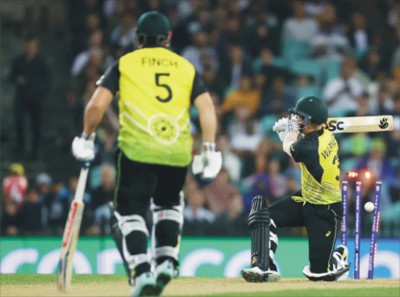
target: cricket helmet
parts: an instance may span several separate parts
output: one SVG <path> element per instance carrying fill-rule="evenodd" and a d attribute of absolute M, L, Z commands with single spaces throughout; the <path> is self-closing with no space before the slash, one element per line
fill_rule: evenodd
<path fill-rule="evenodd" d="M 327 106 L 324 101 L 315 96 L 306 96 L 299 99 L 296 104 L 294 108 L 293 107 L 289 109 L 289 113 L 295 114 L 303 118 L 302 122 L 303 126 L 307 125 L 311 122 L 317 124 L 322 124 L 327 122 L 328 116 L 328 111 Z"/>
<path fill-rule="evenodd" d="M 162 41 L 167 40 L 171 33 L 171 29 L 170 24 L 166 16 L 161 13 L 157 11 L 151 11 L 145 13 L 141 15 L 137 23 L 137 31 L 139 42 L 148 45 L 159 45 Z"/>

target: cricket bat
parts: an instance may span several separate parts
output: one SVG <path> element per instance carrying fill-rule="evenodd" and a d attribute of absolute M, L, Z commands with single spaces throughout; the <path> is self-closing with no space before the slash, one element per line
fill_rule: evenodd
<path fill-rule="evenodd" d="M 333 133 L 351 133 L 370 132 L 374 132 L 393 131 L 393 117 L 390 115 L 382 115 L 380 116 L 373 116 L 351 117 L 328 118 L 326 128 Z"/>
<path fill-rule="evenodd" d="M 389 115 L 382 115 L 380 116 L 371 116 L 349 117 L 342 117 L 328 118 L 325 128 L 334 133 L 352 133 L 373 132 L 377 132 L 392 131 L 394 126 L 393 121 L 393 116 Z"/>
<path fill-rule="evenodd" d="M 66 292 L 69 288 L 71 283 L 73 264 L 73 259 L 78 239 L 84 208 L 83 197 L 86 185 L 89 168 L 88 166 L 81 169 L 77 187 L 74 198 L 71 204 L 63 235 L 59 265 L 58 282 L 58 290 Z"/>

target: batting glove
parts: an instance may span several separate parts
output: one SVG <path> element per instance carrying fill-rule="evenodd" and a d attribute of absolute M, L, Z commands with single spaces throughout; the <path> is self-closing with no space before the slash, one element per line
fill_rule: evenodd
<path fill-rule="evenodd" d="M 297 120 L 297 118 L 291 118 L 288 122 L 288 128 L 290 132 L 299 132 L 299 124 Z"/>
<path fill-rule="evenodd" d="M 90 162 L 94 160 L 95 156 L 95 148 L 94 146 L 95 132 L 88 136 L 84 132 L 81 137 L 75 137 L 72 143 L 72 151 L 73 155 L 78 161 L 83 162 Z"/>
<path fill-rule="evenodd" d="M 195 155 L 193 160 L 192 167 L 192 171 L 194 175 L 201 174 L 201 179 L 214 179 L 218 174 L 221 169 L 222 165 L 222 157 L 221 152 L 215 151 L 215 143 L 204 142 L 202 145 L 201 154 Z"/>
<path fill-rule="evenodd" d="M 284 118 L 282 118 L 277 121 L 272 128 L 273 132 L 274 130 L 278 135 L 281 141 L 283 142 L 285 138 L 289 131 L 290 120 L 286 117 Z"/>
<path fill-rule="evenodd" d="M 277 121 L 272 128 L 273 131 L 276 132 L 280 132 L 288 130 L 289 124 L 289 120 L 286 116 L 285 118 L 282 118 Z"/>

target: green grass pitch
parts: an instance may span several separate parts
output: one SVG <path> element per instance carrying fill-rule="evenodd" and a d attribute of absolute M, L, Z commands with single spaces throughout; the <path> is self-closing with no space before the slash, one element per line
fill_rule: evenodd
<path fill-rule="evenodd" d="M 361 296 L 371 297 L 380 296 L 400 296 L 400 279 L 354 280 L 349 280 L 342 282 L 310 282 L 305 279 L 283 278 L 279 283 L 248 283 L 239 278 L 197 278 L 181 277 L 171 281 L 161 296 L 211 296 L 215 297 L 242 296 L 259 297 L 264 296 L 289 297 L 294 296 L 299 297 L 336 296 L 344 297 Z M 125 275 L 74 275 L 70 291 L 66 294 L 56 291 L 56 275 L 8 274 L 0 274 L 0 296 L 116 296 L 129 296 L 129 288 Z"/>

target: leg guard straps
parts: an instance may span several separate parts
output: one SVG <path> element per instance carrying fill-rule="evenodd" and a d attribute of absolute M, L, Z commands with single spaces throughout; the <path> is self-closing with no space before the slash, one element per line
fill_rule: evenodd
<path fill-rule="evenodd" d="M 145 249 L 140 246 L 147 246 L 147 238 L 149 234 L 144 219 L 139 215 L 134 215 L 122 216 L 116 211 L 114 211 L 113 214 L 117 221 L 118 227 L 120 231 L 121 236 L 120 251 L 124 260 L 128 264 L 129 269 L 133 270 L 137 266 L 143 263 L 149 262 L 148 256 Z M 130 237 L 133 232 L 136 239 Z M 144 242 L 137 242 L 138 239 Z"/>
<path fill-rule="evenodd" d="M 265 199 L 261 196 L 255 196 L 252 201 L 252 208 L 248 219 L 248 223 L 250 231 L 251 237 L 251 263 L 252 267 L 257 266 L 264 270 L 269 270 L 269 228 L 270 220 L 269 211 Z"/>
<path fill-rule="evenodd" d="M 168 207 L 156 205 L 152 201 L 151 208 L 153 212 L 152 248 L 153 252 L 152 251 L 154 265 L 160 264 L 164 259 L 169 258 L 173 259 L 177 266 L 178 262 L 181 235 L 183 223 L 183 200 L 181 200 L 181 204 L 179 205 Z"/>
<path fill-rule="evenodd" d="M 144 233 L 145 233 L 147 237 L 149 234 L 146 224 L 142 216 L 138 215 L 121 216 L 117 211 L 114 211 L 114 214 L 117 219 L 119 227 L 123 236 L 125 237 L 133 231 L 140 231 Z"/>
<path fill-rule="evenodd" d="M 270 226 L 269 245 L 269 266 L 270 270 L 277 271 L 277 266 L 274 260 L 274 255 L 277 249 L 278 243 L 278 237 L 276 233 L 276 225 L 273 219 L 270 219 Z"/>
<path fill-rule="evenodd" d="M 177 260 L 179 255 L 179 247 L 163 246 L 155 248 L 155 249 L 154 253 L 156 258 L 161 257 L 170 257 Z"/>

